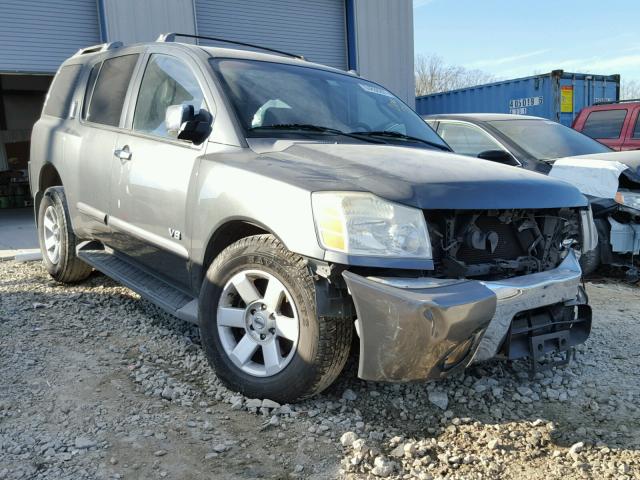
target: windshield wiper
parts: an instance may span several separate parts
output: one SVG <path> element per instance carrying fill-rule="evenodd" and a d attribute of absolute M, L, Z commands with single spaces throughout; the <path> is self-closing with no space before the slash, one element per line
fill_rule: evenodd
<path fill-rule="evenodd" d="M 292 123 L 290 124 L 279 124 L 251 127 L 249 131 L 264 130 L 289 130 L 296 131 L 294 130 L 316 132 L 349 137 L 373 143 L 381 144 L 386 142 L 370 138 L 362 138 L 361 136 L 354 133 L 349 133 L 338 129 L 312 124 L 298 124 Z"/>
<path fill-rule="evenodd" d="M 365 131 L 349 132 L 351 135 L 388 137 L 402 139 L 421 143 L 429 145 L 444 151 L 452 151 L 447 146 L 434 142 L 416 137 L 415 137 L 398 132 L 386 130 L 382 131 Z"/>

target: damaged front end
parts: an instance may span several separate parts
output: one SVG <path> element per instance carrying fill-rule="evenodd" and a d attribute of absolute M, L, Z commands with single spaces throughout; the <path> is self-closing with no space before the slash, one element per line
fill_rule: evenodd
<path fill-rule="evenodd" d="M 604 264 L 627 268 L 629 276 L 638 277 L 638 265 L 636 257 L 640 252 L 640 179 L 629 169 L 622 172 L 619 179 L 619 187 L 613 199 L 603 198 L 592 198 L 591 202 L 598 231 L 599 237 L 605 240 L 600 247 L 600 261 Z"/>
<path fill-rule="evenodd" d="M 554 163 L 549 175 L 570 182 L 580 189 L 589 199 L 598 233 L 599 243 L 595 265 L 602 264 L 625 268 L 629 277 L 637 279 L 639 275 L 637 257 L 640 252 L 640 152 L 612 152 L 604 154 L 579 157 L 572 157 L 558 160 Z"/>
<path fill-rule="evenodd" d="M 586 210 L 563 208 L 560 209 L 465 211 L 425 211 L 433 251 L 434 269 L 428 276 L 398 276 L 368 275 L 364 272 L 344 271 L 343 275 L 355 304 L 358 319 L 356 323 L 360 341 L 359 377 L 370 380 L 401 381 L 441 378 L 472 363 L 495 358 L 511 359 L 529 357 L 534 365 L 546 354 L 567 351 L 586 340 L 591 328 L 591 314 L 584 291 L 580 285 L 581 271 L 575 249 L 579 243 L 589 250 L 594 242 L 591 220 Z"/>
<path fill-rule="evenodd" d="M 579 244 L 581 240 L 581 219 L 578 209 L 559 209 L 472 211 L 429 211 L 426 216 L 434 252 L 436 276 L 447 278 L 470 278 L 497 279 L 545 271 L 555 268 L 573 245 Z"/>

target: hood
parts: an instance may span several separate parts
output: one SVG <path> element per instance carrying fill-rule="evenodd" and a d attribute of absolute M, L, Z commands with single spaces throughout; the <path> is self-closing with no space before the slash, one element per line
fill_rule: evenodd
<path fill-rule="evenodd" d="M 620 182 L 619 178 L 622 174 L 628 180 L 627 184 L 638 184 L 636 188 L 640 188 L 640 151 L 627 151 L 623 152 L 612 152 L 566 157 L 555 160 L 549 174 L 550 176 L 568 181 L 574 185 L 585 195 L 602 198 L 615 198 Z"/>
<path fill-rule="evenodd" d="M 250 143 L 251 148 L 261 154 L 251 169 L 311 191 L 349 190 L 367 191 L 389 200 L 423 209 L 471 209 L 552 208 L 587 205 L 587 200 L 576 188 L 562 181 L 522 169 L 446 152 L 425 149 L 386 145 L 321 143 L 317 142 L 271 141 L 253 139 Z"/>
<path fill-rule="evenodd" d="M 640 151 L 636 150 L 637 151 L 616 151 L 604 153 L 583 155 L 570 157 L 566 157 L 577 160 L 586 159 L 598 160 L 610 162 L 618 162 L 628 167 L 629 171 L 625 171 L 625 175 L 631 175 L 633 181 L 640 183 Z"/>

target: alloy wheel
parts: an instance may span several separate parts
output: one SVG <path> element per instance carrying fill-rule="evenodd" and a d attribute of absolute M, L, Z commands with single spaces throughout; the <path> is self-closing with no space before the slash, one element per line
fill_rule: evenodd
<path fill-rule="evenodd" d="M 53 264 L 58 264 L 60 259 L 61 241 L 61 229 L 58 215 L 53 205 L 49 205 L 45 211 L 43 222 L 43 233 L 45 249 L 45 252 L 49 260 Z"/>
<path fill-rule="evenodd" d="M 223 290 L 217 310 L 217 326 L 220 339 L 225 353 L 237 367 L 247 374 L 259 377 L 270 377 L 282 371 L 289 363 L 295 354 L 299 337 L 299 322 L 297 310 L 289 292 L 282 282 L 270 273 L 258 270 L 245 270 L 236 274 L 228 281 Z"/>

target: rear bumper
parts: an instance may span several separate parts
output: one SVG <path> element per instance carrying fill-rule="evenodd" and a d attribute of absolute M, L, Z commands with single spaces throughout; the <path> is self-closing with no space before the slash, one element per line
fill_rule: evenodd
<path fill-rule="evenodd" d="M 585 302 L 579 292 L 581 269 L 572 251 L 557 268 L 552 270 L 498 281 L 458 280 L 422 278 L 366 278 L 348 271 L 342 272 L 357 310 L 357 328 L 360 340 L 359 376 L 366 380 L 403 381 L 441 378 L 472 363 L 492 358 L 496 355 L 509 331 L 513 318 L 519 313 L 554 304 L 576 305 Z"/>

